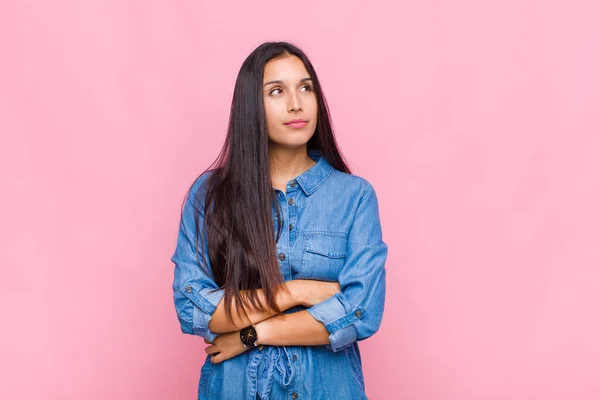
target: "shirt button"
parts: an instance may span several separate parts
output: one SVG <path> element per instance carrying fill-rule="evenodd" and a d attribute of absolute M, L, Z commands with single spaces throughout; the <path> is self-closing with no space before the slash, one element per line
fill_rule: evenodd
<path fill-rule="evenodd" d="M 293 357 L 293 361 L 296 361 L 297 359 L 297 357 L 294 353 Z"/>
<path fill-rule="evenodd" d="M 358 310 L 355 312 L 355 316 L 357 317 L 361 317 L 362 313 L 360 310 Z"/>
<path fill-rule="evenodd" d="M 281 261 L 285 260 L 285 255 L 284 253 L 280 253 L 279 256 L 279 258 Z"/>
<path fill-rule="evenodd" d="M 294 180 L 290 182 L 290 186 L 293 187 L 297 186 L 296 185 L 296 181 Z"/>
<path fill-rule="evenodd" d="M 191 286 L 187 286 L 186 285 L 185 290 L 187 293 L 191 293 L 192 292 L 192 288 Z"/>
<path fill-rule="evenodd" d="M 293 398 L 291 399 L 296 399 L 298 398 L 298 394 L 295 392 L 293 392 L 291 396 Z"/>
<path fill-rule="evenodd" d="M 294 203 L 294 199 L 292 198 L 291 197 L 288 201 L 289 206 L 290 205 L 293 205 Z"/>
<path fill-rule="evenodd" d="M 291 231 L 293 229 L 293 225 L 291 224 L 289 224 L 289 230 Z"/>

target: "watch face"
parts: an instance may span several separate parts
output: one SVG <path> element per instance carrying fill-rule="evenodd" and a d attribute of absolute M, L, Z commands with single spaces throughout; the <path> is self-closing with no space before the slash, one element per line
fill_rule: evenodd
<path fill-rule="evenodd" d="M 240 336 L 242 341 L 245 345 L 249 346 L 253 345 L 257 338 L 256 331 L 251 325 L 250 327 L 244 329 L 240 332 Z"/>

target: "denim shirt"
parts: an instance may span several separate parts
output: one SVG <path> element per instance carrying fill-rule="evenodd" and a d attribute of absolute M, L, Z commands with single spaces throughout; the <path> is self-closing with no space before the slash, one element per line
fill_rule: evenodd
<path fill-rule="evenodd" d="M 323 323 L 329 334 L 329 344 L 314 346 L 265 346 L 261 349 L 252 348 L 231 359 L 213 365 L 207 355 L 200 372 L 198 399 L 347 399 L 366 399 L 361 359 L 358 342 L 371 336 L 379 329 L 383 313 L 386 287 L 386 274 L 385 265 L 388 249 L 383 240 L 376 194 L 372 185 L 365 178 L 341 172 L 332 167 L 319 150 L 310 150 L 308 154 L 317 164 L 287 183 L 285 192 L 274 188 L 282 210 L 284 228 L 276 248 L 284 280 L 307 279 L 340 282 L 341 291 L 328 299 L 309 308 L 298 306 L 288 309 L 285 314 L 305 309 L 317 320 Z M 208 323 L 224 293 L 215 283 L 212 275 L 208 275 L 199 267 L 195 252 L 195 225 L 192 200 L 211 170 L 199 178 L 194 184 L 184 207 L 175 252 L 171 259 L 174 264 L 173 296 L 178 319 L 183 333 L 200 336 L 212 341 L 218 334 L 208 330 Z M 276 210 L 273 205 L 274 230 L 277 230 Z"/>

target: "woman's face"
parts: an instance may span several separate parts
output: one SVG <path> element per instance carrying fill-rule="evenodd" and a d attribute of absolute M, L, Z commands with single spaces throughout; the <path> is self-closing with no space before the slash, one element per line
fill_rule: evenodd
<path fill-rule="evenodd" d="M 305 145 L 314 133 L 317 122 L 317 100 L 313 88 L 313 83 L 301 59 L 296 56 L 291 55 L 276 58 L 269 61 L 265 65 L 263 81 L 263 94 L 268 131 L 270 141 L 280 146 L 291 147 L 296 147 Z"/>

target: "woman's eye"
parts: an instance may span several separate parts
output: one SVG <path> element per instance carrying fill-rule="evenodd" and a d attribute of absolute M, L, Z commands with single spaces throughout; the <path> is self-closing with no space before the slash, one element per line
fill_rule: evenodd
<path fill-rule="evenodd" d="M 271 95 L 275 95 L 280 94 L 278 93 L 283 91 L 279 88 L 274 88 L 268 93 Z M 308 92 L 312 91 L 312 87 L 309 85 L 304 85 L 300 88 L 303 89 L 303 90 Z"/>

